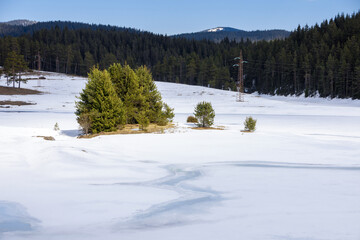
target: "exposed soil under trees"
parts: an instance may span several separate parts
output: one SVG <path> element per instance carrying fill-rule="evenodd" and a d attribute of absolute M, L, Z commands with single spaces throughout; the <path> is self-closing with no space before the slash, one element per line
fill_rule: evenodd
<path fill-rule="evenodd" d="M 7 100 L 3 101 L 0 101 L 0 106 L 3 105 L 15 105 L 19 106 L 24 105 L 35 105 L 36 103 L 27 102 L 21 101 L 16 101 Z"/>
<path fill-rule="evenodd" d="M 42 94 L 43 92 L 35 90 L 23 88 L 18 88 L 8 87 L 0 86 L 0 95 L 27 95 Z"/>

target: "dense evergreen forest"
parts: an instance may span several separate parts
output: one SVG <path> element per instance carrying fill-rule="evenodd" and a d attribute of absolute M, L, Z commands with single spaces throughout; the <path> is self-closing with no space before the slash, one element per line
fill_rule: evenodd
<path fill-rule="evenodd" d="M 192 33 L 178 34 L 173 37 L 182 37 L 187 39 L 204 40 L 211 40 L 216 42 L 220 42 L 226 38 L 239 42 L 243 39 L 249 39 L 252 41 L 259 41 L 264 40 L 268 41 L 278 39 L 284 39 L 289 36 L 290 32 L 283 30 L 264 30 L 248 31 L 240 30 L 232 28 L 223 28 L 223 30 L 221 31 L 212 32 L 204 31 Z"/>
<path fill-rule="evenodd" d="M 89 24 L 77 22 L 63 21 L 55 21 L 41 22 L 33 23 L 33 21 L 23 20 L 15 20 L 10 22 L 0 23 L 0 37 L 8 36 L 12 36 L 17 37 L 26 34 L 31 34 L 37 31 L 41 30 L 46 29 L 50 30 L 56 26 L 62 30 L 65 28 L 69 29 L 67 30 L 88 29 L 94 30 L 98 29 L 110 30 L 125 31 L 135 31 L 139 32 L 141 30 L 138 30 L 131 28 L 120 27 L 107 25 L 95 24 Z"/>
<path fill-rule="evenodd" d="M 17 37 L 5 36 L 0 38 L 0 65 L 3 65 L 8 53 L 14 51 L 23 55 L 30 68 L 85 76 L 91 66 L 98 64 L 101 69 L 105 69 L 115 62 L 126 63 L 135 68 L 144 64 L 151 69 L 155 80 L 207 86 L 226 89 L 230 88 L 235 89 L 238 69 L 232 66 L 237 62 L 233 59 L 238 56 L 241 49 L 247 63 L 244 64 L 245 87 L 248 92 L 257 91 L 261 93 L 286 95 L 293 94 L 310 96 L 318 94 L 323 97 L 348 97 L 360 99 L 360 12 L 350 15 L 339 15 L 332 19 L 311 27 L 299 27 L 284 40 L 264 41 L 253 42 L 249 40 L 244 40 L 237 42 L 225 39 L 219 43 L 206 40 L 199 41 L 180 38 L 175 38 L 129 29 L 89 27 L 72 28 L 68 25 L 54 26 L 27 33 Z"/>

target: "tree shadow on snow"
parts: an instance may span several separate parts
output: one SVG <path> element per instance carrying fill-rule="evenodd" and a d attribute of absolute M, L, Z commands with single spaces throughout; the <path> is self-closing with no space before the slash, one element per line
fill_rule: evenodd
<path fill-rule="evenodd" d="M 61 133 L 63 135 L 64 135 L 71 137 L 76 137 L 80 135 L 81 135 L 82 131 L 81 133 L 81 130 L 76 129 L 73 129 L 69 130 L 61 130 L 60 134 Z"/>

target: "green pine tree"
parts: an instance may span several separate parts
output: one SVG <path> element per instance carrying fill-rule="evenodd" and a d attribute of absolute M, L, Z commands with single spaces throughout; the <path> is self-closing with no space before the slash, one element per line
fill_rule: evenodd
<path fill-rule="evenodd" d="M 137 68 L 135 72 L 138 78 L 139 83 L 139 87 L 142 89 L 142 93 L 141 93 L 145 99 L 145 103 L 143 107 L 146 112 L 147 112 L 146 116 L 150 121 L 152 123 L 156 122 L 162 114 L 162 104 L 163 106 L 161 95 L 157 89 L 156 85 L 153 79 L 150 71 L 144 66 Z"/>
<path fill-rule="evenodd" d="M 20 89 L 20 83 L 22 82 L 26 82 L 25 80 L 21 79 L 21 73 L 27 70 L 27 65 L 24 59 L 23 55 L 19 55 L 14 51 L 10 51 L 12 52 L 9 52 L 6 59 L 4 63 L 4 71 L 6 75 L 10 77 L 10 81 L 8 81 L 8 85 L 12 80 L 13 84 L 13 87 L 15 87 L 15 82 L 18 82 L 18 86 Z"/>
<path fill-rule="evenodd" d="M 138 120 L 138 114 L 143 111 L 147 111 L 147 107 L 146 100 L 142 93 L 144 88 L 140 86 L 138 77 L 133 70 L 129 65 L 122 66 L 121 64 L 113 64 L 108 69 L 117 94 L 124 104 L 127 113 L 126 118 L 126 122 L 129 124 L 134 124 L 138 123 L 137 118 Z"/>
<path fill-rule="evenodd" d="M 86 72 L 87 71 L 92 68 L 95 64 L 95 61 L 92 54 L 88 51 L 85 54 L 84 60 L 84 64 L 86 68 Z"/>
<path fill-rule="evenodd" d="M 114 87 L 111 81 L 110 74 L 105 70 L 102 71 L 96 68 L 92 68 L 89 74 L 89 79 L 85 87 L 79 97 L 80 101 L 76 103 L 76 111 L 77 119 L 81 127 L 86 131 L 85 126 L 89 124 L 88 131 L 92 133 L 115 131 L 121 125 L 125 124 L 125 110 L 122 102 L 117 95 Z"/>
<path fill-rule="evenodd" d="M 245 131 L 249 131 L 252 132 L 256 130 L 256 126 L 257 120 L 252 118 L 251 115 L 250 117 L 246 117 L 246 120 L 244 122 Z"/>
<path fill-rule="evenodd" d="M 194 116 L 197 118 L 199 127 L 209 127 L 214 124 L 215 112 L 210 102 L 206 102 L 204 101 L 199 103 L 198 103 L 194 111 Z"/>

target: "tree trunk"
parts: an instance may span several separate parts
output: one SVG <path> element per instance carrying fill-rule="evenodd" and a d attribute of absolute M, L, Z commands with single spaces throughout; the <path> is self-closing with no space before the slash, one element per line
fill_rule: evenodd
<path fill-rule="evenodd" d="M 16 78 L 15 73 L 13 69 L 13 77 L 12 75 L 13 86 L 15 89 L 15 76 Z"/>
<path fill-rule="evenodd" d="M 57 55 L 56 60 L 56 72 L 59 72 L 59 59 Z"/>
<path fill-rule="evenodd" d="M 40 51 L 38 51 L 37 59 L 38 58 L 37 60 L 38 62 L 38 71 L 41 71 L 41 60 Z"/>
<path fill-rule="evenodd" d="M 297 92 L 297 89 L 296 84 L 297 86 L 296 75 L 296 71 L 294 68 L 294 73 L 293 77 L 294 83 L 294 94 L 298 93 Z"/>
<path fill-rule="evenodd" d="M 21 73 L 19 73 L 18 84 L 18 88 L 20 88 L 21 80 Z"/>

